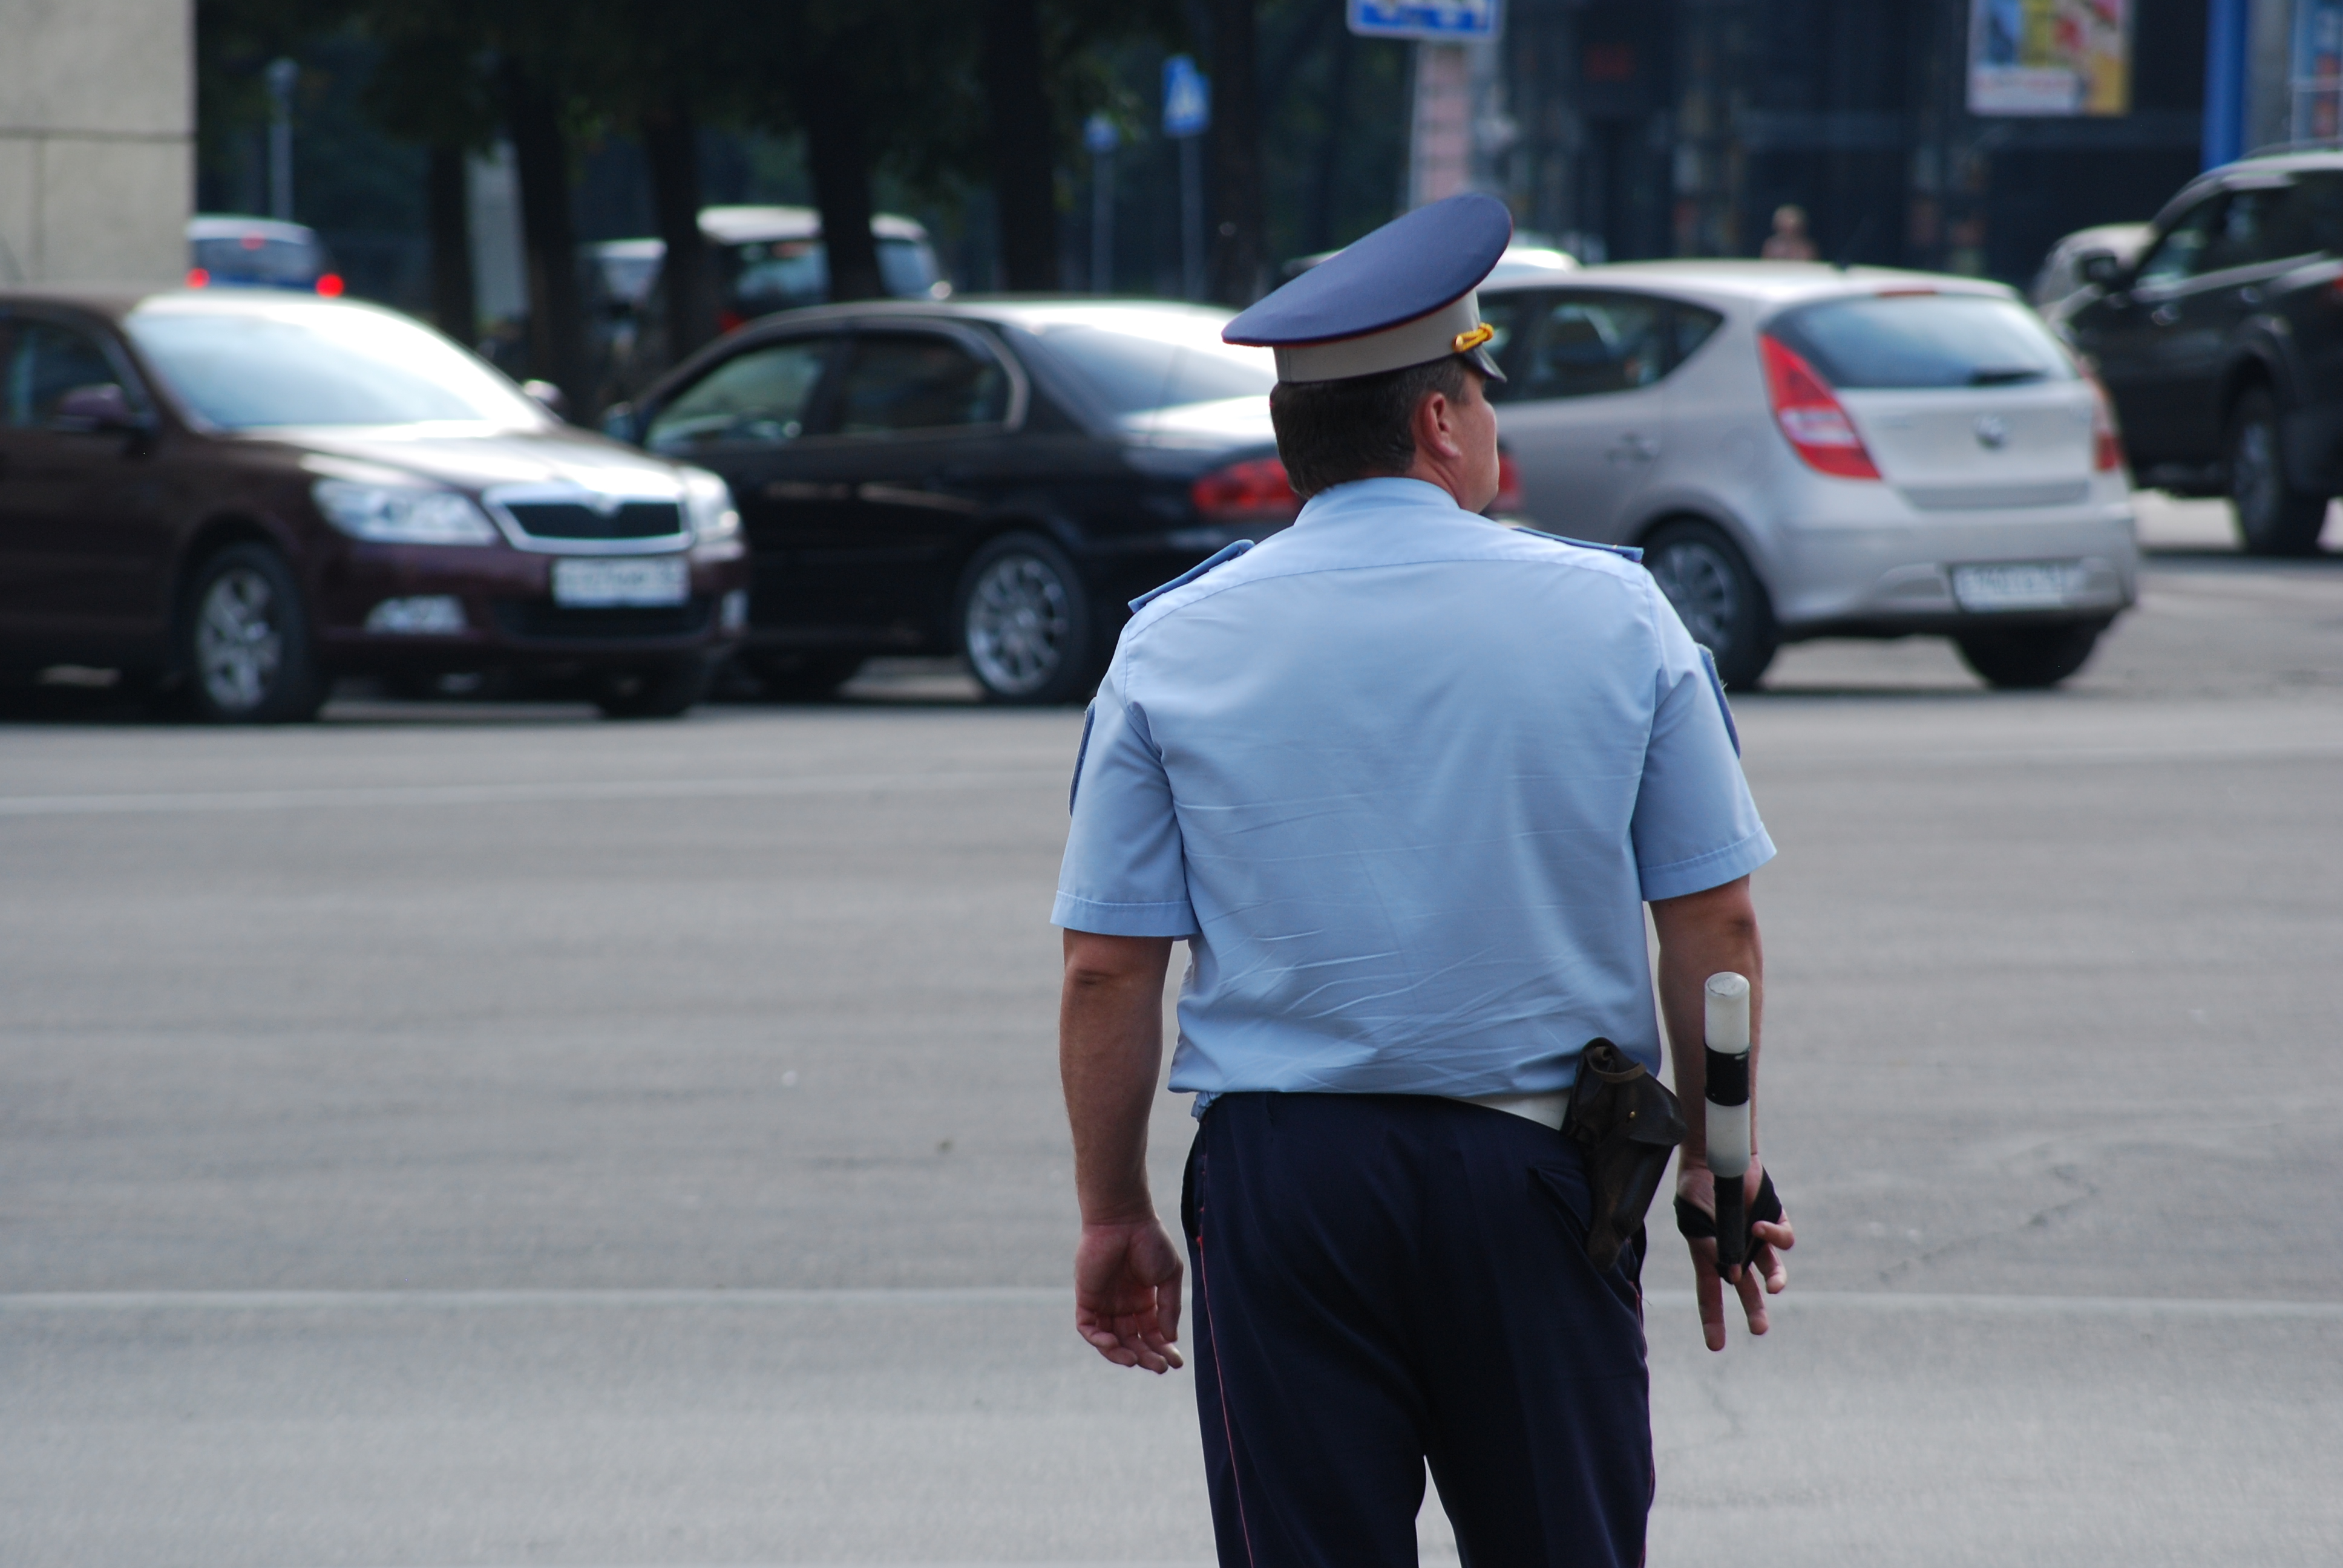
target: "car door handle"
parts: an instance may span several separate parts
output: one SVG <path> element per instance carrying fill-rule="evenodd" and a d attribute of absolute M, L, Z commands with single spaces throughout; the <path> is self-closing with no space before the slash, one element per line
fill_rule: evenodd
<path fill-rule="evenodd" d="M 2167 303 L 2159 306 L 2150 313 L 2150 321 L 2158 327 L 2170 327 L 2178 321 L 2180 313 L 2176 306 Z"/>
<path fill-rule="evenodd" d="M 1657 439 L 1638 434 L 1624 434 L 1607 452 L 1605 456 L 1614 460 L 1648 461 L 1656 457 L 1661 450 L 1661 444 Z"/>

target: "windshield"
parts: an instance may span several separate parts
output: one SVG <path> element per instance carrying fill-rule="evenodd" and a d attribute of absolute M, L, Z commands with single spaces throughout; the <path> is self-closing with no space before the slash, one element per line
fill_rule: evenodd
<path fill-rule="evenodd" d="M 1808 359 L 1834 387 L 1844 389 L 1934 388 L 2071 379 L 2077 374 L 2060 347 L 2033 313 L 2012 301 L 1990 297 L 1945 294 L 1842 298 L 1797 309 L 1778 319 L 1768 331 Z"/>
<path fill-rule="evenodd" d="M 126 321 L 127 335 L 186 407 L 217 427 L 232 430 L 300 426 L 376 426 L 450 421 L 535 428 L 546 421 L 537 407 L 496 371 L 435 332 L 385 309 L 320 302 L 252 309 L 221 308 L 208 301 L 166 300 L 142 305 Z"/>
<path fill-rule="evenodd" d="M 1276 380 L 1272 351 L 1226 345 L 1219 337 L 1226 317 L 1203 311 L 1125 309 L 1085 313 L 1035 322 L 1032 328 L 1057 356 L 1081 376 L 1108 411 L 1123 416 L 1219 399 L 1265 396 Z"/>

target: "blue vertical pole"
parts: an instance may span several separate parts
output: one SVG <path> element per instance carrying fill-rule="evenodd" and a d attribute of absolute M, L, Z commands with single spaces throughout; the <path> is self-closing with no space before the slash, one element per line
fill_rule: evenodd
<path fill-rule="evenodd" d="M 2209 0 L 2202 138 L 2202 166 L 2208 168 L 2237 159 L 2244 153 L 2251 0 Z"/>

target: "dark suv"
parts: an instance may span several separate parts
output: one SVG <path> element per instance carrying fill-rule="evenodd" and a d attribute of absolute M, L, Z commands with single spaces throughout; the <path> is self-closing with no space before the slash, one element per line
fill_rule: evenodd
<path fill-rule="evenodd" d="M 2053 320 L 2094 365 L 2117 408 L 2126 451 L 2138 483 L 2184 495 L 2231 497 L 2244 547 L 2259 555 L 2298 555 L 2316 550 L 2328 498 L 2343 492 L 2343 151 L 2258 156 L 2207 172 L 2168 203 L 2133 264 L 2094 256 L 2085 271 L 2095 285 L 2053 308 Z"/>

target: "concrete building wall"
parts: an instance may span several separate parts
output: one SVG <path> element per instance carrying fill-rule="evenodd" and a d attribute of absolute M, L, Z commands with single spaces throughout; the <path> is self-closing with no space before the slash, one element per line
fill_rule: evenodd
<path fill-rule="evenodd" d="M 185 229 L 193 201 L 193 0 L 0 0 L 0 282 L 155 285 L 178 280 L 187 266 Z"/>

